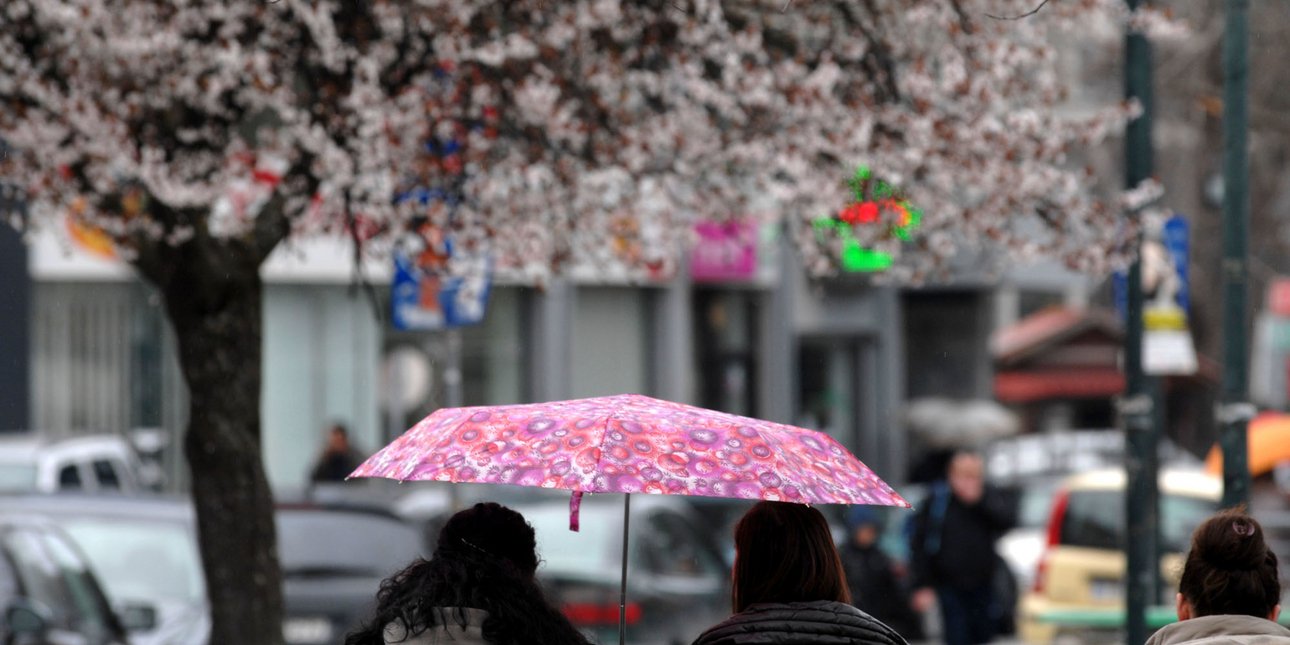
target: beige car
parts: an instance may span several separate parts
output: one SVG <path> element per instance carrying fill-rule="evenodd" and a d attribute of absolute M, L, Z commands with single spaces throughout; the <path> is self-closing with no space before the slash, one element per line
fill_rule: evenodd
<path fill-rule="evenodd" d="M 1046 548 L 1036 573 L 1034 586 L 1021 599 L 1018 634 L 1027 643 L 1047 643 L 1086 640 L 1101 641 L 1121 627 L 1124 603 L 1125 543 L 1125 474 L 1121 469 L 1086 472 L 1067 479 L 1053 501 L 1048 527 Z M 1193 528 L 1217 510 L 1222 490 L 1221 480 L 1202 472 L 1165 470 L 1160 474 L 1161 568 L 1165 587 L 1175 589 Z"/>

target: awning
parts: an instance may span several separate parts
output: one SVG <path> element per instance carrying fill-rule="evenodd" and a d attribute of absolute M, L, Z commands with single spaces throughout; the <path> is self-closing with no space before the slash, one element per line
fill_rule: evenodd
<path fill-rule="evenodd" d="M 1001 402 L 1014 403 L 1025 403 L 1040 400 L 1113 397 L 1122 393 L 1125 387 L 1124 375 L 1114 368 L 1083 368 L 1057 371 L 1004 371 L 996 374 L 994 385 L 995 398 Z"/>

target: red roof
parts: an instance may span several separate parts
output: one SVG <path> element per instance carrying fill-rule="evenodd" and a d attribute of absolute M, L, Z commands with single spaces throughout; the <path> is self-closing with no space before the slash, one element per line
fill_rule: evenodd
<path fill-rule="evenodd" d="M 1122 334 L 1120 325 L 1112 312 L 1100 309 L 1079 310 L 1062 307 L 1052 307 L 1036 313 L 1008 327 L 998 330 L 991 339 L 991 353 L 997 363 L 1008 364 L 1017 362 L 1085 332 L 1092 331 L 1101 332 L 1118 342 Z"/>

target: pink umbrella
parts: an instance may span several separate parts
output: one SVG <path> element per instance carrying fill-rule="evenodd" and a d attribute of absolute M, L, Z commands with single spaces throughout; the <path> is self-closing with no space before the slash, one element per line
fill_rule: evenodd
<path fill-rule="evenodd" d="M 439 409 L 360 465 L 350 477 L 381 477 L 400 480 L 507 484 L 571 490 L 570 530 L 578 531 L 578 510 L 583 493 L 626 493 L 625 523 L 632 493 L 642 493 L 775 500 L 807 504 L 830 503 L 911 506 L 838 442 L 821 432 L 635 395 L 626 395 L 533 404 Z M 625 623 L 622 619 L 626 593 L 627 531 L 625 526 L 619 639 L 625 640 Z"/>

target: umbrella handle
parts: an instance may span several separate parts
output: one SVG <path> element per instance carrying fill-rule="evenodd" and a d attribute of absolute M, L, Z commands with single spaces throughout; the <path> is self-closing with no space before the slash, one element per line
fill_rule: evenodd
<path fill-rule="evenodd" d="M 573 491 L 571 495 L 570 504 L 570 509 L 569 530 L 577 533 L 580 529 L 580 509 L 583 493 L 582 491 Z"/>
<path fill-rule="evenodd" d="M 623 544 L 621 571 L 620 606 L 619 626 L 620 640 L 620 645 L 625 645 L 626 625 L 625 613 L 628 560 L 628 550 L 630 511 L 630 493 L 625 494 L 624 507 Z"/>

